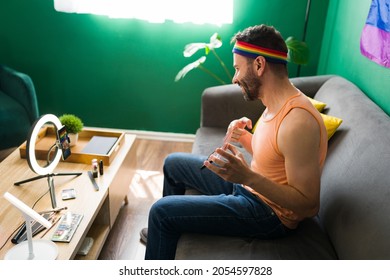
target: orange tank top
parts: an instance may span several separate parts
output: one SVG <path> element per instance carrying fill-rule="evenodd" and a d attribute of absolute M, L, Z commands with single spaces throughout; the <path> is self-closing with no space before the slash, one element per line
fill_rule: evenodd
<path fill-rule="evenodd" d="M 322 169 L 326 157 L 327 149 L 327 133 L 321 116 L 317 110 L 303 93 L 299 93 L 289 98 L 275 116 L 269 120 L 265 120 L 262 114 L 259 120 L 252 138 L 252 144 L 253 156 L 251 164 L 252 170 L 273 181 L 280 184 L 288 185 L 288 182 L 285 167 L 285 161 L 283 156 L 278 149 L 277 141 L 278 131 L 281 124 L 286 115 L 294 108 L 301 108 L 309 112 L 317 121 L 320 127 L 321 136 L 319 154 L 320 165 Z M 259 197 L 272 208 L 283 224 L 287 227 L 292 229 L 297 227 L 298 223 L 306 217 L 302 217 L 290 210 L 282 207 L 268 199 L 259 193 L 246 186 L 246 188 Z"/>

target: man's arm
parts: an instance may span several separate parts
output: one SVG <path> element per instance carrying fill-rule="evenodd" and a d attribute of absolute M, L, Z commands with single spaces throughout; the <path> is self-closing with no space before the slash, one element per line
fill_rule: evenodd
<path fill-rule="evenodd" d="M 299 213 L 306 213 L 306 216 L 313 216 L 318 213 L 319 205 L 321 169 L 319 155 L 320 157 L 320 128 L 315 118 L 310 113 L 303 109 L 295 108 L 284 119 L 279 130 L 278 140 L 278 148 L 285 158 L 285 162 L 288 184 L 293 189 L 291 199 L 296 200 L 296 204 L 289 208 Z"/>

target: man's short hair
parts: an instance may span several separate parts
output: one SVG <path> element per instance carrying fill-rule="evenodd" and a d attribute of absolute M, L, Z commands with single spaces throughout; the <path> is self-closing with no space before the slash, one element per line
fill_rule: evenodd
<path fill-rule="evenodd" d="M 272 26 L 262 24 L 260 25 L 252 26 L 245 29 L 235 34 L 230 42 L 234 43 L 237 41 L 245 42 L 254 45 L 276 51 L 281 52 L 288 53 L 288 49 L 284 39 L 279 31 Z M 271 63 L 269 64 L 271 69 L 280 74 L 283 72 L 287 75 L 287 68 L 285 64 Z M 252 60 L 249 57 L 248 60 Z"/>

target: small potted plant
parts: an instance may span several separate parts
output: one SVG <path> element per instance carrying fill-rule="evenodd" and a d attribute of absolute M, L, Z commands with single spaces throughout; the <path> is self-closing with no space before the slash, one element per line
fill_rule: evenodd
<path fill-rule="evenodd" d="M 72 114 L 63 114 L 63 115 L 59 117 L 60 122 L 66 127 L 70 141 L 70 145 L 73 146 L 77 144 L 78 137 L 78 133 L 82 130 L 84 125 L 80 118 Z"/>

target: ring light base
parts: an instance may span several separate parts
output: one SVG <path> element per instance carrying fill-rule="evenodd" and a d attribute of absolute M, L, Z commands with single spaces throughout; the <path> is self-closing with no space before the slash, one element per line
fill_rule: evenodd
<path fill-rule="evenodd" d="M 24 241 L 16 245 L 7 252 L 4 259 L 7 260 L 55 260 L 58 255 L 58 249 L 57 245 L 53 242 L 49 240 L 32 240 L 32 244 L 34 248 L 34 253 L 32 257 L 28 252 L 28 248 L 29 246 L 28 241 Z"/>
<path fill-rule="evenodd" d="M 33 240 L 32 235 L 32 222 L 35 221 L 47 228 L 50 228 L 53 224 L 49 221 L 41 216 L 34 210 L 28 206 L 23 202 L 11 194 L 7 192 L 4 194 L 4 198 L 7 200 L 21 212 L 25 219 L 26 230 L 27 236 L 27 240 L 19 244 L 12 248 L 6 253 L 5 258 L 7 260 L 29 260 L 38 259 L 42 260 L 44 259 L 48 260 L 52 259 L 56 259 L 58 254 L 58 250 L 57 246 L 54 242 L 47 240 Z"/>

